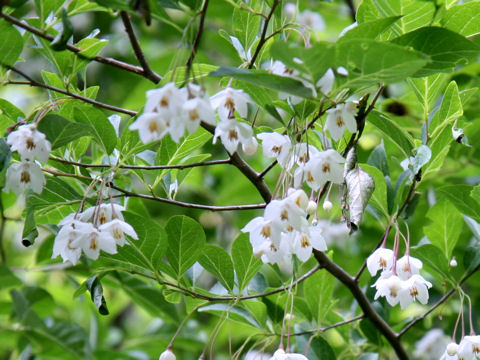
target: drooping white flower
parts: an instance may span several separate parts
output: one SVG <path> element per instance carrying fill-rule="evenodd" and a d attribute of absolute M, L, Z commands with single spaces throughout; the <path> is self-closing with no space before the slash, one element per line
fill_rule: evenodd
<path fill-rule="evenodd" d="M 444 348 L 447 347 L 449 339 L 440 328 L 435 328 L 426 332 L 424 336 L 419 340 L 415 344 L 415 350 L 413 354 L 414 358 L 420 358 L 426 360 L 437 360 L 441 358 L 444 352 Z M 456 348 L 454 353 L 456 354 Z M 453 343 L 455 346 L 457 345 Z"/>
<path fill-rule="evenodd" d="M 53 251 L 52 258 L 56 258 L 60 255 L 64 262 L 70 261 L 74 265 L 76 265 L 82 254 L 82 250 L 81 245 L 85 236 L 90 228 L 89 224 L 72 218 L 63 226 L 55 237 L 55 241 L 53 244 Z"/>
<path fill-rule="evenodd" d="M 11 146 L 11 151 L 17 151 L 23 161 L 33 161 L 35 158 L 42 162 L 47 162 L 51 149 L 51 144 L 46 138 L 45 134 L 42 133 L 36 129 L 35 125 L 31 124 L 19 126 L 17 130 L 10 133 L 7 138 L 7 144 Z"/>
<path fill-rule="evenodd" d="M 172 349 L 167 349 L 160 355 L 159 360 L 176 360 L 176 356 L 174 354 L 171 350 Z"/>
<path fill-rule="evenodd" d="M 305 211 L 287 198 L 280 200 L 273 200 L 269 203 L 265 209 L 264 215 L 265 219 L 271 220 L 276 223 L 281 224 L 282 231 L 292 231 L 293 229 L 300 230 L 308 225 L 308 223 L 305 217 L 306 214 Z"/>
<path fill-rule="evenodd" d="M 287 68 L 285 64 L 279 60 L 275 60 L 270 67 L 269 70 L 272 74 L 286 77 L 290 77 L 295 76 L 299 74 L 297 70 Z"/>
<path fill-rule="evenodd" d="M 272 355 L 258 351 L 254 350 L 249 350 L 246 355 L 245 354 L 244 360 L 268 360 L 270 359 Z"/>
<path fill-rule="evenodd" d="M 145 113 L 139 116 L 134 123 L 132 123 L 129 127 L 130 130 L 138 130 L 140 139 L 144 144 L 146 144 L 153 141 L 162 139 L 167 133 L 167 127 L 164 120 L 164 116 L 157 112 L 152 112 L 148 113 Z"/>
<path fill-rule="evenodd" d="M 18 195 L 22 194 L 26 189 L 30 188 L 37 193 L 41 193 L 46 182 L 45 177 L 39 165 L 34 162 L 28 161 L 21 161 L 23 162 L 13 163 L 7 168 L 6 175 L 6 184 L 3 190 L 8 193 L 11 190 Z"/>
<path fill-rule="evenodd" d="M 211 103 L 214 109 L 217 109 L 219 116 L 221 120 L 227 120 L 234 117 L 234 111 L 237 111 L 241 118 L 246 118 L 248 113 L 248 103 L 253 103 L 253 102 L 249 95 L 240 89 L 234 89 L 230 87 L 227 87 L 211 97 Z"/>
<path fill-rule="evenodd" d="M 80 214 L 80 220 L 87 222 L 95 222 L 96 219 L 97 225 L 102 225 L 114 219 L 118 219 L 124 221 L 122 213 L 120 213 L 126 209 L 122 206 L 115 203 L 104 203 L 97 206 L 93 206 L 87 209 Z"/>
<path fill-rule="evenodd" d="M 297 6 L 293 3 L 289 3 L 286 3 L 283 8 L 283 13 L 285 17 L 289 20 L 294 20 L 296 16 L 297 12 Z"/>
<path fill-rule="evenodd" d="M 403 281 L 401 290 L 399 292 L 398 296 L 402 310 L 410 305 L 414 300 L 418 300 L 423 305 L 427 304 L 429 295 L 428 290 L 432 285 L 431 283 L 427 281 L 419 274 L 416 274 L 411 276 L 408 280 Z"/>
<path fill-rule="evenodd" d="M 457 351 L 458 360 L 472 360 L 476 359 L 476 355 L 474 351 L 472 342 L 468 339 L 466 337 L 464 338 L 463 338 L 458 346 Z"/>
<path fill-rule="evenodd" d="M 271 360 L 307 360 L 309 359 L 305 356 L 301 354 L 293 353 L 287 353 L 282 349 L 278 349 L 270 359 Z"/>
<path fill-rule="evenodd" d="M 353 135 L 357 130 L 357 125 L 355 117 L 357 112 L 356 105 L 354 102 L 349 101 L 344 104 L 339 104 L 333 109 L 327 110 L 327 117 L 325 127 L 325 129 L 329 131 L 333 139 L 337 141 L 342 138 L 344 132 L 347 128 Z"/>
<path fill-rule="evenodd" d="M 227 119 L 220 121 L 216 127 L 214 136 L 213 143 L 216 143 L 216 140 L 220 137 L 222 143 L 227 151 L 231 154 L 236 152 L 239 144 L 249 144 L 253 136 L 253 132 L 252 128 L 248 125 L 244 123 L 239 122 L 234 119 Z"/>
<path fill-rule="evenodd" d="M 393 275 L 388 277 L 380 277 L 373 286 L 377 289 L 374 299 L 376 300 L 380 297 L 385 297 L 388 303 L 392 306 L 394 306 L 400 302 L 399 294 L 402 289 L 402 282 L 397 276 Z"/>
<path fill-rule="evenodd" d="M 258 138 L 262 140 L 263 153 L 265 157 L 275 158 L 284 169 L 290 161 L 289 161 L 291 154 L 292 145 L 290 139 L 287 135 L 282 135 L 278 133 L 274 132 L 265 132 L 257 135 Z"/>
<path fill-rule="evenodd" d="M 287 263 L 291 263 L 291 254 L 287 242 L 283 239 L 286 234 L 282 232 L 282 239 L 278 245 L 270 241 L 265 241 L 258 247 L 254 251 L 254 256 L 261 258 L 262 262 L 275 264 Z"/>
<path fill-rule="evenodd" d="M 179 89 L 172 81 L 160 88 L 147 91 L 146 95 L 147 99 L 144 109 L 144 113 L 149 113 L 153 112 L 163 114 L 166 116 L 177 116 L 179 113 L 183 104 L 187 101 L 188 94 L 185 88 Z"/>
<path fill-rule="evenodd" d="M 320 14 L 307 9 L 297 15 L 297 22 L 310 28 L 317 31 L 323 31 L 325 28 L 325 22 L 323 18 Z"/>
<path fill-rule="evenodd" d="M 132 226 L 125 222 L 118 219 L 114 219 L 99 226 L 99 230 L 103 233 L 103 232 L 107 232 L 111 234 L 115 241 L 117 245 L 122 246 L 126 243 L 125 234 L 129 236 L 135 240 L 138 240 L 138 236 Z"/>
<path fill-rule="evenodd" d="M 250 242 L 256 253 L 255 248 L 259 247 L 267 240 L 279 246 L 280 240 L 281 230 L 281 224 L 271 219 L 266 219 L 263 217 L 256 217 L 249 222 L 245 227 L 240 230 L 245 233 L 247 232 L 250 233 Z"/>
<path fill-rule="evenodd" d="M 310 159 L 314 157 L 320 152 L 315 146 L 304 143 L 299 143 L 294 146 L 293 151 L 293 158 L 296 163 L 301 166 L 305 165 Z"/>
<path fill-rule="evenodd" d="M 394 254 L 392 250 L 385 248 L 377 248 L 367 259 L 367 267 L 371 275 L 375 276 L 378 270 L 387 271 L 391 269 L 393 262 L 393 256 Z"/>
<path fill-rule="evenodd" d="M 334 84 L 335 78 L 334 72 L 330 67 L 325 73 L 318 81 L 316 84 L 316 87 L 319 88 L 320 92 L 324 94 L 329 94 L 332 89 Z"/>
<path fill-rule="evenodd" d="M 245 154 L 251 156 L 255 154 L 258 148 L 258 142 L 255 137 L 252 136 L 247 142 L 243 143 L 242 144 L 242 149 Z"/>
<path fill-rule="evenodd" d="M 396 267 L 397 274 L 401 280 L 405 280 L 409 279 L 411 275 L 419 274 L 419 270 L 421 269 L 423 265 L 422 261 L 418 259 L 411 256 L 406 255 L 397 260 Z"/>
<path fill-rule="evenodd" d="M 182 107 L 183 115 L 185 119 L 183 122 L 190 133 L 195 132 L 202 121 L 212 125 L 216 124 L 215 118 L 215 114 L 213 109 L 208 98 L 195 97 L 189 100 L 184 103 Z"/>
<path fill-rule="evenodd" d="M 101 250 L 102 250 L 110 254 L 114 254 L 117 253 L 116 242 L 112 235 L 109 231 L 101 231 L 94 226 L 90 223 L 86 223 L 87 225 L 82 229 L 84 233 L 79 244 L 86 256 L 94 260 L 98 259 Z"/>

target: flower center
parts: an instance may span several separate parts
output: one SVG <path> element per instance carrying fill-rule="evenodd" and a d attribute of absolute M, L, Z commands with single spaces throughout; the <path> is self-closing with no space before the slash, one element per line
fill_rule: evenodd
<path fill-rule="evenodd" d="M 261 234 L 263 236 L 266 238 L 270 238 L 271 234 L 271 227 L 268 225 L 266 225 L 262 227 Z"/>
<path fill-rule="evenodd" d="M 123 237 L 123 232 L 119 227 L 115 227 L 113 230 L 113 235 L 115 239 L 122 239 Z"/>
<path fill-rule="evenodd" d="M 230 130 L 229 131 L 228 137 L 230 141 L 234 140 L 238 140 L 238 134 L 236 130 L 234 129 Z"/>
<path fill-rule="evenodd" d="M 280 216 L 281 220 L 288 220 L 288 211 L 285 209 L 284 208 L 281 212 Z"/>
<path fill-rule="evenodd" d="M 299 161 L 303 163 L 306 163 L 309 159 L 308 153 L 305 153 L 305 154 L 299 157 Z"/>
<path fill-rule="evenodd" d="M 309 182 L 313 182 L 314 180 L 313 176 L 310 170 L 309 172 L 308 170 L 307 175 L 307 181 Z"/>
<path fill-rule="evenodd" d="M 274 252 L 277 252 L 278 250 L 272 242 L 270 245 L 270 250 Z"/>
<path fill-rule="evenodd" d="M 98 248 L 98 241 L 96 232 L 91 234 L 90 244 L 89 248 L 92 250 L 97 250 Z"/>
<path fill-rule="evenodd" d="M 72 238 L 69 239 L 67 244 L 67 248 L 70 250 L 76 250 L 76 248 L 73 248 L 71 245 L 71 244 L 74 240 L 73 236 Z M 70 234 L 73 235 L 73 234 L 74 233 Z"/>
<path fill-rule="evenodd" d="M 310 243 L 307 236 L 305 235 L 304 234 L 301 238 L 301 246 L 304 248 L 308 247 L 309 245 L 310 247 Z"/>
<path fill-rule="evenodd" d="M 100 225 L 101 224 L 103 224 L 107 222 L 107 217 L 105 212 L 101 212 L 99 218 Z"/>
<path fill-rule="evenodd" d="M 224 106 L 232 112 L 233 112 L 235 105 L 233 98 L 229 97 L 228 97 L 225 102 Z"/>
<path fill-rule="evenodd" d="M 325 173 L 330 172 L 330 164 L 328 163 L 324 164 L 322 166 L 322 173 L 323 171 Z"/>
<path fill-rule="evenodd" d="M 381 257 L 379 260 L 379 266 L 382 268 L 386 268 L 387 266 L 387 261 L 383 258 Z"/>
<path fill-rule="evenodd" d="M 479 345 L 475 344 L 472 344 L 472 349 L 474 353 L 478 354 L 480 353 L 480 349 Z"/>
<path fill-rule="evenodd" d="M 33 140 L 33 138 L 27 138 L 26 142 L 26 146 L 28 150 L 33 150 L 36 146 Z"/>
<path fill-rule="evenodd" d="M 286 228 L 287 232 L 291 232 L 295 229 L 290 225 L 288 225 Z"/>
<path fill-rule="evenodd" d="M 410 294 L 413 298 L 414 297 L 418 296 L 418 291 L 416 287 L 414 286 L 413 285 L 410 289 Z"/>
<path fill-rule="evenodd" d="M 397 298 L 398 293 L 398 289 L 395 287 L 391 287 L 390 290 L 390 296 L 395 298 L 396 296 Z"/>
<path fill-rule="evenodd" d="M 161 108 L 162 107 L 168 107 L 169 105 L 169 98 L 167 96 L 163 96 L 160 101 Z"/>
<path fill-rule="evenodd" d="M 276 145 L 272 147 L 272 152 L 279 154 L 281 152 L 282 148 L 282 146 L 276 146 Z"/>
<path fill-rule="evenodd" d="M 29 183 L 31 180 L 30 173 L 28 171 L 24 170 L 25 171 L 22 171 L 20 178 L 20 182 L 25 183 Z"/>
<path fill-rule="evenodd" d="M 157 132 L 158 130 L 158 126 L 156 121 L 153 121 L 149 123 L 148 127 L 149 131 L 153 133 L 153 132 Z"/>
<path fill-rule="evenodd" d="M 342 116 L 341 115 L 337 117 L 336 120 L 336 125 L 339 127 L 343 127 L 345 124 Z"/>
<path fill-rule="evenodd" d="M 197 109 L 193 109 L 189 111 L 189 119 L 192 121 L 197 121 L 195 120 L 199 119 L 199 115 Z"/>

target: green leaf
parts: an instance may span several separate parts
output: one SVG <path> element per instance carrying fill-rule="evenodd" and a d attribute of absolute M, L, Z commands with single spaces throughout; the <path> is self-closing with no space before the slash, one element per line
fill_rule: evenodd
<path fill-rule="evenodd" d="M 333 360 L 337 359 L 336 355 L 332 348 L 329 344 L 324 338 L 320 336 L 315 336 L 311 342 L 309 348 L 307 355 L 309 360 Z M 303 336 L 299 338 L 299 343 L 297 344 L 296 351 L 302 353 L 306 346 L 309 341 L 309 336 Z"/>
<path fill-rule="evenodd" d="M 0 171 L 4 170 L 9 165 L 11 157 L 11 152 L 10 147 L 6 142 L 5 138 L 0 138 Z"/>
<path fill-rule="evenodd" d="M 431 221 L 431 223 L 423 228 L 425 234 L 432 244 L 441 249 L 444 254 L 446 259 L 451 259 L 453 251 L 461 233 L 463 226 L 463 218 L 461 214 L 450 201 L 449 201 L 444 198 L 438 201 L 434 206 L 430 208 L 426 215 Z"/>
<path fill-rule="evenodd" d="M 253 249 L 250 243 L 246 234 L 241 234 L 233 243 L 231 252 L 232 254 L 233 263 L 238 282 L 238 287 L 240 292 L 248 285 L 250 281 L 256 274 L 260 269 L 262 265 L 261 260 L 253 256 Z"/>
<path fill-rule="evenodd" d="M 475 200 L 471 195 L 471 193 L 474 188 L 473 186 L 460 184 L 450 185 L 441 187 L 437 190 L 439 194 L 445 197 L 462 213 L 472 218 L 478 222 L 480 222 L 480 203 Z"/>
<path fill-rule="evenodd" d="M 430 143 L 430 145 L 432 152 L 432 156 L 431 160 L 426 168 L 423 172 L 423 177 L 430 173 L 438 170 L 442 167 L 444 160 L 448 153 L 450 149 L 450 144 L 454 141 L 452 134 L 451 128 L 444 126 L 442 131 L 435 136 Z"/>
<path fill-rule="evenodd" d="M 76 59 L 76 63 L 73 72 L 77 72 L 78 71 L 90 63 L 91 59 L 95 58 L 106 45 L 107 45 L 108 41 L 106 40 L 101 40 L 93 38 L 84 38 L 77 43 L 76 46 L 82 49 L 78 54 L 81 55 Z"/>
<path fill-rule="evenodd" d="M 45 134 L 47 139 L 51 142 L 52 150 L 65 145 L 84 136 L 90 136 L 92 132 L 91 127 L 85 124 L 70 121 L 61 116 L 54 114 L 48 114 L 38 123 L 38 130 Z"/>
<path fill-rule="evenodd" d="M 166 230 L 168 235 L 168 248 L 166 252 L 166 256 L 178 279 L 199 259 L 202 254 L 202 250 L 205 243 L 205 234 L 200 224 L 191 218 L 184 216 L 175 216 L 170 218 L 166 226 Z"/>
<path fill-rule="evenodd" d="M 143 272 L 157 274 L 168 246 L 167 234 L 163 227 L 153 220 L 144 216 L 140 216 L 130 212 L 123 212 L 124 220 L 133 227 L 138 236 L 138 240 L 130 240 L 128 245 L 118 248 L 118 253 L 113 255 L 102 253 L 99 260 L 96 263 L 97 268 L 106 270 L 114 268 L 123 269 L 127 271 L 132 270 Z"/>
<path fill-rule="evenodd" d="M 34 208 L 32 207 L 27 207 L 26 212 L 23 231 L 22 234 L 22 244 L 26 247 L 28 247 L 34 244 L 35 240 L 38 236 L 38 232 L 35 221 L 34 214 Z"/>
<path fill-rule="evenodd" d="M 447 10 L 441 21 L 442 25 L 446 28 L 465 36 L 475 35 L 480 33 L 480 2 L 476 1 L 473 1 L 460 5 L 456 5 Z"/>
<path fill-rule="evenodd" d="M 264 70 L 251 70 L 243 69 L 227 66 L 221 66 L 220 68 L 210 74 L 210 76 L 221 77 L 226 76 L 265 88 L 274 90 L 305 98 L 312 98 L 313 94 L 311 89 L 307 88 L 299 81 L 292 78 L 279 76 L 277 75 L 271 74 Z"/>
<path fill-rule="evenodd" d="M 424 121 L 427 121 L 429 115 L 434 106 L 439 94 L 443 91 L 445 84 L 447 76 L 446 74 L 439 73 L 427 77 L 419 78 L 411 78 L 407 79 L 408 82 L 421 104 L 423 109 Z"/>
<path fill-rule="evenodd" d="M 385 179 L 385 175 L 378 169 L 376 167 L 365 164 L 361 164 L 361 168 L 369 174 L 373 178 L 375 186 L 373 193 L 369 201 L 374 205 L 377 210 L 388 218 L 389 210 L 387 198 L 387 187 Z"/>
<path fill-rule="evenodd" d="M 428 76 L 440 72 L 452 72 L 458 64 L 465 65 L 474 60 L 480 53 L 480 48 L 475 43 L 456 33 L 446 29 L 437 27 L 423 27 L 393 40 L 393 43 L 412 48 L 429 56 L 430 60 L 425 66 L 412 76 L 419 77 Z"/>
<path fill-rule="evenodd" d="M 234 271 L 232 261 L 229 254 L 222 248 L 218 246 L 208 244 L 203 247 L 203 251 L 198 261 L 205 269 L 215 276 L 218 281 L 228 290 L 232 291 L 234 284 Z"/>
<path fill-rule="evenodd" d="M 450 279 L 451 277 L 448 271 L 449 264 L 449 260 L 445 256 L 443 252 L 436 245 L 426 244 L 418 247 L 411 248 L 411 255 L 421 260 L 426 266 L 426 267 L 435 272 L 443 279 Z"/>
<path fill-rule="evenodd" d="M 243 10 L 245 9 L 235 7 L 233 13 L 232 19 L 233 31 L 236 37 L 239 39 L 245 50 L 248 50 L 253 44 L 259 33 L 260 28 L 262 20 L 261 17 L 249 11 Z M 259 2 L 257 1 L 250 1 L 248 4 L 249 8 L 255 11 L 261 11 L 261 9 L 257 6 Z"/>
<path fill-rule="evenodd" d="M 397 21 L 402 18 L 399 16 L 393 16 L 391 17 L 381 18 L 365 22 L 348 31 L 348 32 L 337 41 L 338 43 L 349 40 L 370 39 L 376 40 L 384 31 L 388 29 Z"/>
<path fill-rule="evenodd" d="M 19 32 L 15 29 L 13 25 L 2 19 L 0 21 L 0 32 L 2 35 L 2 40 L 0 43 L 0 64 L 2 65 L 11 66 L 15 64 L 19 57 L 23 49 L 23 39 Z"/>
<path fill-rule="evenodd" d="M 62 9 L 62 25 L 63 25 L 62 29 L 52 41 L 51 44 L 52 49 L 57 50 L 55 51 L 65 50 L 68 41 L 73 35 L 73 27 L 68 17 L 66 9 Z"/>
<path fill-rule="evenodd" d="M 380 83 L 392 83 L 401 81 L 408 77 L 416 73 L 427 64 L 428 58 L 421 53 L 396 44 L 383 42 L 367 39 L 359 39 L 339 42 L 336 49 L 336 60 L 337 66 L 345 66 L 349 72 L 346 83 L 342 87 L 349 88 L 376 85 Z"/>
<path fill-rule="evenodd" d="M 90 125 L 91 133 L 94 138 L 102 147 L 104 151 L 108 154 L 112 152 L 116 145 L 117 139 L 115 130 L 109 120 L 101 110 L 88 106 L 74 107 L 74 117 L 77 122 Z"/>
<path fill-rule="evenodd" d="M 431 120 L 429 127 L 429 132 L 433 135 L 431 135 L 433 139 L 444 127 L 452 125 L 454 121 L 463 115 L 463 109 L 461 101 L 459 94 L 458 87 L 455 81 L 451 81 L 448 86 L 443 96 L 442 102 L 440 107 Z"/>
<path fill-rule="evenodd" d="M 303 285 L 305 297 L 312 314 L 317 325 L 324 324 L 327 315 L 334 303 L 332 298 L 335 282 L 331 275 L 325 271 L 318 271 L 304 281 Z"/>
<path fill-rule="evenodd" d="M 266 305 L 262 302 L 257 300 L 243 300 L 240 302 L 240 306 L 241 306 L 249 312 L 249 313 L 262 328 L 266 328 L 267 326 L 267 309 Z"/>
<path fill-rule="evenodd" d="M 367 118 L 367 122 L 368 122 L 374 126 L 396 144 L 406 157 L 410 157 L 413 147 L 413 140 L 409 134 L 401 128 L 390 118 L 386 114 L 378 112 L 374 110 L 375 111 L 370 112 Z"/>
<path fill-rule="evenodd" d="M 109 313 L 103 293 L 103 288 L 99 279 L 98 275 L 94 275 L 86 280 L 86 287 L 90 293 L 91 299 L 95 305 L 101 315 L 108 315 Z"/>
<path fill-rule="evenodd" d="M 20 117 L 22 119 L 26 117 L 25 116 L 22 110 L 21 110 L 13 104 L 10 102 L 4 99 L 0 99 L 0 113 L 8 117 L 9 118 L 14 122 L 18 122 Z"/>
<path fill-rule="evenodd" d="M 232 307 L 231 305 L 222 303 L 215 304 L 209 305 L 199 308 L 198 312 L 207 312 L 219 317 L 223 317 L 225 313 L 228 314 L 228 318 L 233 321 L 237 322 L 257 328 L 261 328 L 261 325 L 252 317 L 248 311 L 242 308 L 238 307 Z"/>
<path fill-rule="evenodd" d="M 22 283 L 20 279 L 16 277 L 6 265 L 2 263 L 0 263 L 0 289 L 4 289 L 12 287 L 19 288 L 22 284 Z"/>

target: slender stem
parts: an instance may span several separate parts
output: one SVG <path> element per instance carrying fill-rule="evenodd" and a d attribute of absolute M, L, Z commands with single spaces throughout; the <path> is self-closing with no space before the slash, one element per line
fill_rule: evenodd
<path fill-rule="evenodd" d="M 4 212 L 3 203 L 1 198 L 0 196 L 0 258 L 2 263 L 6 263 L 6 254 L 5 252 L 3 240 L 4 240 L 5 224 L 7 220 L 7 219 L 4 214 Z"/>
<path fill-rule="evenodd" d="M 355 7 L 354 2 L 353 0 L 345 0 L 346 3 L 349 9 L 349 11 L 351 18 L 353 21 L 354 23 L 356 20 L 356 11 Z"/>
<path fill-rule="evenodd" d="M 63 94 L 73 98 L 93 105 L 102 108 L 117 112 L 126 114 L 132 116 L 136 116 L 138 112 L 126 109 L 103 103 L 97 101 L 84 96 L 69 92 L 69 91 L 59 88 L 42 83 L 35 80 L 28 75 L 18 69 L 14 67 L 7 67 L 12 71 L 18 74 L 29 81 L 7 81 L 3 84 L 10 85 L 26 85 L 43 88 Z"/>
<path fill-rule="evenodd" d="M 320 333 L 325 332 L 331 329 L 345 325 L 365 318 L 365 314 L 361 314 L 350 319 L 338 322 L 334 324 L 316 329 L 308 330 L 291 334 L 291 336 L 299 336 L 311 334 Z"/>
<path fill-rule="evenodd" d="M 253 68 L 255 61 L 257 58 L 263 46 L 267 40 L 266 38 L 266 34 L 268 29 L 269 23 L 273 15 L 276 8 L 281 2 L 281 0 L 274 0 L 274 1 L 270 10 L 270 11 L 264 21 L 263 27 L 260 39 L 253 55 L 247 67 L 249 69 Z"/>
<path fill-rule="evenodd" d="M 188 80 L 192 66 L 198 50 L 203 33 L 204 25 L 207 9 L 209 4 L 209 0 L 204 0 L 204 2 L 200 12 L 200 20 L 198 30 L 188 59 L 187 60 L 186 64 L 185 81 L 188 82 Z"/>
<path fill-rule="evenodd" d="M 147 61 L 136 36 L 130 19 L 130 15 L 125 11 L 121 11 L 120 14 L 123 23 L 136 57 L 143 69 L 144 76 L 156 83 L 160 82 L 162 78 L 152 70 L 150 66 Z"/>
<path fill-rule="evenodd" d="M 71 44 L 66 44 L 66 49 L 74 53 L 78 56 L 82 58 L 94 61 L 115 67 L 130 72 L 140 75 L 150 80 L 155 83 L 158 83 L 161 78 L 159 75 L 152 76 L 148 74 L 140 67 L 129 64 L 109 57 L 104 57 L 99 55 L 92 58 L 86 56 L 80 53 L 83 49 L 80 48 Z M 16 18 L 4 13 L 0 12 L 0 17 L 4 18 L 7 21 L 17 26 L 22 28 L 31 33 L 51 42 L 55 38 L 48 34 L 44 33 L 40 30 L 36 28 L 31 26 L 25 22 L 21 21 Z"/>

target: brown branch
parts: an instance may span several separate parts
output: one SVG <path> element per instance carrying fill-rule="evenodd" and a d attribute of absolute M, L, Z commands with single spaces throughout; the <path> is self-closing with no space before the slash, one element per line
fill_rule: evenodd
<path fill-rule="evenodd" d="M 362 319 L 365 318 L 365 314 L 361 314 L 350 319 L 338 322 L 334 324 L 316 329 L 308 330 L 300 332 L 290 334 L 290 336 L 299 336 L 317 333 L 320 333 L 325 332 L 331 329 L 345 325 Z"/>
<path fill-rule="evenodd" d="M 115 67 L 130 72 L 140 75 L 150 80 L 155 83 L 158 83 L 159 76 L 155 74 L 155 78 L 149 76 L 145 72 L 143 68 L 126 63 L 109 57 L 104 57 L 98 55 L 92 58 L 85 56 L 79 52 L 83 51 L 81 48 L 70 44 L 66 44 L 66 49 L 74 53 L 80 57 L 84 59 L 95 61 L 101 63 Z M 34 27 L 7 14 L 0 12 L 0 17 L 13 24 L 24 29 L 29 32 L 51 42 L 54 38 L 53 36 L 49 35 Z"/>
<path fill-rule="evenodd" d="M 418 317 L 413 320 L 402 329 L 398 334 L 398 338 L 400 338 L 409 330 L 415 325 L 422 320 L 451 297 L 458 289 L 453 288 L 444 295 L 422 315 Z M 476 272 L 480 269 L 480 265 L 479 265 L 468 274 L 459 282 L 458 286 L 460 286 L 472 276 Z"/>
<path fill-rule="evenodd" d="M 281 2 L 281 0 L 274 0 L 274 1 L 270 10 L 270 11 L 264 21 L 264 24 L 259 42 L 251 59 L 247 67 L 249 69 L 253 68 L 255 61 L 259 54 L 263 46 L 267 40 L 266 38 L 266 34 L 268 29 L 269 23 L 273 15 L 276 8 Z"/>
<path fill-rule="evenodd" d="M 345 0 L 346 3 L 349 9 L 349 11 L 351 18 L 353 21 L 354 23 L 356 20 L 356 11 L 355 6 L 353 0 Z"/>
<path fill-rule="evenodd" d="M 314 250 L 314 254 L 319 264 L 346 286 L 354 297 L 363 311 L 365 316 L 387 340 L 395 351 L 400 360 L 409 360 L 408 354 L 399 340 L 398 336 L 382 317 L 377 313 L 360 287 L 353 277 L 329 258 L 324 252 Z"/>
<path fill-rule="evenodd" d="M 160 82 L 162 78 L 152 70 L 146 59 L 135 34 L 132 24 L 130 20 L 130 15 L 124 11 L 120 11 L 121 18 L 123 23 L 136 57 L 140 64 L 143 69 L 143 75 L 147 78 L 151 80 L 155 83 Z"/>
<path fill-rule="evenodd" d="M 207 9 L 209 4 L 209 0 L 204 0 L 202 8 L 200 12 L 200 20 L 198 30 L 192 46 L 192 49 L 188 59 L 187 60 L 186 64 L 185 81 L 188 82 L 189 75 L 200 44 L 201 38 L 203 34 L 204 25 Z"/>
<path fill-rule="evenodd" d="M 63 94 L 75 99 L 91 104 L 98 107 L 117 112 L 126 114 L 132 116 L 136 116 L 138 112 L 122 108 L 100 102 L 78 94 L 72 93 L 66 90 L 45 84 L 37 81 L 28 75 L 16 68 L 15 67 L 7 66 L 7 68 L 23 77 L 29 81 L 7 81 L 3 83 L 6 85 L 26 85 L 43 88 Z"/>

